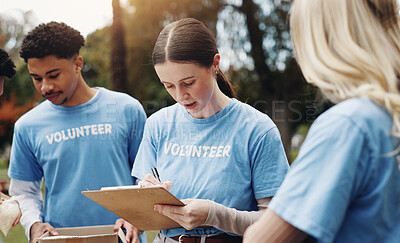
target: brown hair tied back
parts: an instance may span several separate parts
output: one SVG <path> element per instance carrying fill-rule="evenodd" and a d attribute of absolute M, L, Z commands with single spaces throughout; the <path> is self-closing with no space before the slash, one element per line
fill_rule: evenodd
<path fill-rule="evenodd" d="M 184 18 L 186 19 L 179 20 L 168 25 L 161 31 L 156 42 L 152 55 L 153 65 L 166 62 L 167 60 L 173 62 L 194 63 L 202 67 L 209 68 L 213 65 L 214 57 L 218 52 L 215 37 L 207 27 L 201 22 L 192 18 Z M 235 98 L 237 97 L 230 83 L 223 73 L 218 69 L 216 79 L 219 87 L 224 94 L 231 98 Z"/>

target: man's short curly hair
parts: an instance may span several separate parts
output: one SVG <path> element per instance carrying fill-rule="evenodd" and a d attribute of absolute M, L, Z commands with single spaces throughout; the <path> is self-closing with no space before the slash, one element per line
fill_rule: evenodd
<path fill-rule="evenodd" d="M 11 78 L 16 72 L 14 68 L 15 68 L 15 66 L 13 62 L 10 58 L 6 51 L 5 51 L 2 49 L 0 49 L 0 76 L 6 76 L 9 78 Z"/>
<path fill-rule="evenodd" d="M 42 58 L 50 55 L 54 55 L 58 58 L 63 58 L 67 59 L 79 53 L 80 48 L 85 45 L 85 41 L 80 32 L 65 24 L 52 21 L 48 23 L 39 25 L 27 34 L 23 39 L 20 51 L 20 55 L 26 62 L 30 58 Z"/>

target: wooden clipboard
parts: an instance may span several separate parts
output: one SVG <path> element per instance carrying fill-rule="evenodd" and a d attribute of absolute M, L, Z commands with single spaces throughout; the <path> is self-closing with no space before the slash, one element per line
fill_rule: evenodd
<path fill-rule="evenodd" d="M 181 227 L 178 223 L 154 210 L 154 204 L 160 204 L 184 206 L 185 204 L 168 191 L 162 187 L 144 187 L 140 188 L 136 187 L 119 187 L 116 189 L 112 188 L 93 191 L 82 191 L 82 194 L 86 196 L 104 207 L 130 223 L 140 230 L 160 230 Z"/>

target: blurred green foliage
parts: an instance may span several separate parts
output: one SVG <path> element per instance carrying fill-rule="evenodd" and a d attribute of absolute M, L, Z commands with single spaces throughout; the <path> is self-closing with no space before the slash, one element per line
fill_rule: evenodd
<path fill-rule="evenodd" d="M 285 122 L 290 124 L 284 129 L 285 140 L 290 139 L 294 133 L 306 135 L 310 123 L 327 107 L 323 104 L 315 102 L 315 89 L 304 83 L 292 55 L 287 17 L 291 1 L 279 0 L 239 0 L 129 0 L 123 7 L 122 21 L 125 32 L 127 78 L 128 89 L 124 91 L 140 101 L 149 115 L 164 107 L 175 103 L 160 82 L 153 68 L 151 57 L 153 47 L 159 33 L 164 26 L 171 22 L 184 17 L 193 17 L 202 21 L 216 34 L 220 51 L 226 55 L 222 57 L 222 62 L 227 64 L 224 70 L 238 92 L 239 99 L 266 113 L 273 102 L 284 102 Z M 24 34 L 34 27 L 31 12 L 24 12 L 22 22 L 0 16 L 0 48 L 6 48 L 17 65 L 17 74 L 11 79 L 6 79 L 4 95 L 0 99 L 0 105 L 13 96 L 17 97 L 16 105 L 23 106 L 30 102 L 38 103 L 43 100 L 35 91 L 25 63 L 18 57 L 19 45 Z M 81 73 L 89 86 L 99 86 L 111 88 L 111 27 L 107 26 L 88 35 L 86 39 L 86 46 L 80 50 L 85 62 Z M 248 22 L 249 12 L 244 11 L 243 4 L 255 4 L 254 18 L 257 21 L 262 40 L 262 63 L 266 64 L 265 73 L 256 70 L 255 63 L 256 56 L 252 48 Z M 7 238 L 0 234 L 0 242 L 27 242 L 20 224 L 11 230 Z M 0 137 L 0 150 L 11 143 L 13 129 L 12 124 L 3 124 L 0 118 L 0 127 L 7 125 L 8 133 Z M 3 159 L 0 163 L 0 178 L 7 178 L 6 171 L 7 161 Z M 293 161 L 297 155 L 298 147 L 288 152 L 289 160 Z M 151 240 L 157 232 L 146 232 Z M 269 114 L 272 119 L 276 118 L 273 112 Z M 265 81 L 274 83 L 266 85 Z"/>
<path fill-rule="evenodd" d="M 194 17 L 205 23 L 216 35 L 220 51 L 224 53 L 222 60 L 226 65 L 224 70 L 238 92 L 239 99 L 270 115 L 280 129 L 284 143 L 290 147 L 290 140 L 299 125 L 312 122 L 321 111 L 314 101 L 316 91 L 303 81 L 292 55 L 287 17 L 291 1 L 253 0 L 236 1 L 232 0 L 151 0 L 129 0 L 123 5 L 122 20 L 125 33 L 127 75 L 126 80 L 128 89 L 123 91 L 140 100 L 148 116 L 164 107 L 175 103 L 160 82 L 153 68 L 151 57 L 153 47 L 159 33 L 165 25 L 175 20 L 186 17 Z M 1 103 L 14 95 L 17 97 L 17 105 L 24 105 L 28 102 L 38 103 L 43 100 L 36 93 L 24 62 L 16 57 L 23 34 L 32 28 L 31 13 L 26 11 L 22 22 L 0 17 L 0 48 L 7 47 L 17 63 L 17 74 L 5 83 L 5 94 L 0 99 Z M 86 39 L 86 46 L 80 50 L 85 62 L 82 72 L 84 78 L 90 86 L 99 86 L 111 88 L 111 27 L 107 26 L 88 35 Z M 13 127 L 8 125 L 8 133 L 0 138 L 0 149 L 11 143 Z M 260 51 L 256 53 L 252 49 L 254 32 L 262 38 Z M 247 10 L 246 6 L 254 6 L 253 12 Z M 257 25 L 250 25 L 248 19 L 255 21 Z M 256 67 L 265 64 L 265 68 L 261 70 Z M 250 31 L 250 27 L 258 27 Z M 15 30 L 19 33 L 10 33 Z"/>

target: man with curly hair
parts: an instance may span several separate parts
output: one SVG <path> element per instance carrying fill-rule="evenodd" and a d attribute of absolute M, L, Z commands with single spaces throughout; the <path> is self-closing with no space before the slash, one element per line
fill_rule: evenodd
<path fill-rule="evenodd" d="M 47 231 L 53 235 L 57 235 L 55 228 L 114 224 L 118 217 L 114 214 L 80 193 L 85 190 L 96 190 L 106 186 L 132 185 L 136 182 L 130 173 L 142 136 L 146 116 L 140 103 L 129 95 L 112 91 L 99 87 L 88 87 L 82 75 L 83 59 L 79 54 L 79 50 L 84 44 L 84 39 L 78 31 L 63 23 L 52 22 L 38 26 L 25 36 L 21 45 L 20 56 L 25 60 L 35 88 L 46 100 L 24 115 L 16 122 L 10 160 L 9 177 L 11 178 L 10 195 L 25 194 L 25 198 L 20 202 L 23 216 L 21 222 L 29 239 L 33 241 Z M 41 187 L 44 178 L 45 184 L 45 197 L 43 206 Z M 134 229 L 135 238 L 138 242 L 138 231 Z"/>

